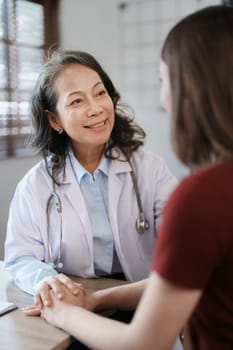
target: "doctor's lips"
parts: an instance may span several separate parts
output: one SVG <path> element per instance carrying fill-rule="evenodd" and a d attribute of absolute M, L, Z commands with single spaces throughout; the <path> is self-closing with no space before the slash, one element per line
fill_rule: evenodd
<path fill-rule="evenodd" d="M 106 124 L 107 118 L 105 120 L 97 123 L 94 123 L 89 125 L 83 126 L 86 128 L 98 128 L 104 126 Z"/>

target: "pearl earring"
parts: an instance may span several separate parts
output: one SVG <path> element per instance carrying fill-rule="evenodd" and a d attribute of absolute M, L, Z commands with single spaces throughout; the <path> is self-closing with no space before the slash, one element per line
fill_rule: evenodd
<path fill-rule="evenodd" d="M 60 126 L 57 130 L 58 133 L 61 134 L 63 133 L 63 128 L 61 127 Z"/>

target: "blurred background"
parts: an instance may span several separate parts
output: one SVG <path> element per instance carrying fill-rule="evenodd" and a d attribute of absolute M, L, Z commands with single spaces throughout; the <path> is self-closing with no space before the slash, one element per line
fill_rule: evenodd
<path fill-rule="evenodd" d="M 158 69 L 161 45 L 170 28 L 183 16 L 205 6 L 223 3 L 232 3 L 231 0 L 222 1 L 206 0 L 129 0 L 125 1 L 113 0 L 40 0 L 29 1 L 23 0 L 0 0 L 0 157 L 0 193 L 1 199 L 0 222 L 0 259 L 3 259 L 4 243 L 9 205 L 17 183 L 29 168 L 41 158 L 32 154 L 24 143 L 30 133 L 30 121 L 28 111 L 28 103 L 34 83 L 48 51 L 52 47 L 60 47 L 66 49 L 84 50 L 94 55 L 106 70 L 122 97 L 122 101 L 131 105 L 134 109 L 136 121 L 144 128 L 147 134 L 146 147 L 156 152 L 165 158 L 169 167 L 180 181 L 189 171 L 176 160 L 171 149 L 169 137 L 169 118 L 161 108 L 159 104 L 159 80 Z"/>

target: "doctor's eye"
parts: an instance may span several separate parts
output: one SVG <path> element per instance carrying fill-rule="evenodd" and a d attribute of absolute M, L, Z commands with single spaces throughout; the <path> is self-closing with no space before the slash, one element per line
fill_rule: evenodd
<path fill-rule="evenodd" d="M 81 98 L 77 98 L 71 102 L 70 105 L 74 106 L 72 105 L 78 105 L 82 103 L 82 99 Z"/>
<path fill-rule="evenodd" d="M 97 92 L 97 96 L 102 96 L 106 94 L 108 92 L 104 89 L 102 89 Z"/>

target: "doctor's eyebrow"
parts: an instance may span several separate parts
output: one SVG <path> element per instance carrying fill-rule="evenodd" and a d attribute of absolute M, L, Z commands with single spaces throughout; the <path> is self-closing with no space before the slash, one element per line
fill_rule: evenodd
<path fill-rule="evenodd" d="M 76 90 L 78 91 L 73 91 L 67 94 L 65 98 L 67 99 L 68 98 L 72 96 L 77 94 L 81 94 L 85 92 L 81 90 Z M 96 88 L 98 85 L 103 85 L 104 89 L 105 87 L 102 81 L 98 81 L 98 82 L 94 84 L 91 88 L 92 89 Z"/>

